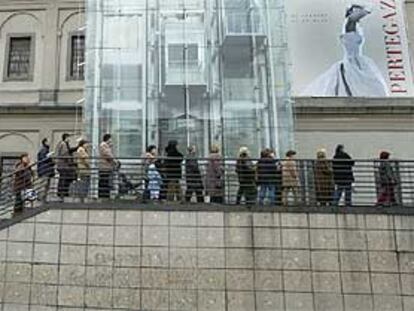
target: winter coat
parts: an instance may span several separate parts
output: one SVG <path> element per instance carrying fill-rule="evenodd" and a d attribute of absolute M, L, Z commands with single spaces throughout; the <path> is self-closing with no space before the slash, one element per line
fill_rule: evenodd
<path fill-rule="evenodd" d="M 186 176 L 187 187 L 189 185 L 198 185 L 202 184 L 202 179 L 198 161 L 194 156 L 190 155 L 186 158 L 185 166 Z"/>
<path fill-rule="evenodd" d="M 148 169 L 148 190 L 158 192 L 161 190 L 162 183 L 163 184 L 161 175 L 154 164 L 151 164 Z"/>
<path fill-rule="evenodd" d="M 379 165 L 379 182 L 380 186 L 391 186 L 396 184 L 397 183 L 397 179 L 394 171 L 389 161 L 382 161 Z"/>
<path fill-rule="evenodd" d="M 76 154 L 77 161 L 77 165 L 78 171 L 80 176 L 90 176 L 90 168 L 91 170 L 90 161 L 90 157 L 87 151 L 84 147 L 79 147 L 77 151 L 77 156 Z"/>
<path fill-rule="evenodd" d="M 171 150 L 165 150 L 167 151 L 166 158 L 164 161 L 164 165 L 163 167 L 165 176 L 166 176 L 167 181 L 170 180 L 177 180 L 181 179 L 182 175 L 182 170 L 181 165 L 183 161 L 183 154 L 181 154 L 178 150 L 174 149 L 169 149 Z"/>
<path fill-rule="evenodd" d="M 117 161 L 116 163 L 113 153 L 112 148 L 107 142 L 102 142 L 99 147 L 99 154 L 100 158 L 99 165 L 99 170 L 104 171 L 111 171 L 115 170 Z"/>
<path fill-rule="evenodd" d="M 260 185 L 275 185 L 278 183 L 279 175 L 279 170 L 278 161 L 272 158 L 260 158 L 257 164 L 257 184 Z"/>
<path fill-rule="evenodd" d="M 73 169 L 74 167 L 73 153 L 68 142 L 62 141 L 58 144 L 58 145 L 56 149 L 56 157 L 57 157 L 56 161 L 57 169 L 60 170 L 64 170 Z"/>
<path fill-rule="evenodd" d="M 39 177 L 46 177 L 50 178 L 54 177 L 55 173 L 54 163 L 53 159 L 49 156 L 50 151 L 50 147 L 45 145 L 43 145 L 37 155 L 37 172 Z"/>
<path fill-rule="evenodd" d="M 32 180 L 33 174 L 32 170 L 30 166 L 19 161 L 15 166 L 14 178 L 13 189 L 15 193 L 23 191 L 28 189 L 32 187 Z"/>
<path fill-rule="evenodd" d="M 287 159 L 282 162 L 282 184 L 284 188 L 294 188 L 299 187 L 299 181 L 297 168 L 295 160 L 291 159 Z"/>
<path fill-rule="evenodd" d="M 353 167 L 355 163 L 349 155 L 345 152 L 340 152 L 336 154 L 335 153 L 332 164 L 333 168 L 334 178 L 335 184 L 340 185 L 347 185 L 352 184 L 355 180 L 354 181 Z"/>
<path fill-rule="evenodd" d="M 334 183 L 333 170 L 330 161 L 323 159 L 317 159 L 315 165 L 315 177 L 314 175 L 316 198 L 318 202 L 325 201 L 327 202 L 332 200 L 333 196 L 334 188 L 335 188 Z"/>
<path fill-rule="evenodd" d="M 239 158 L 237 161 L 236 168 L 236 172 L 238 176 L 239 184 L 240 186 L 244 187 L 251 186 L 255 187 L 256 183 L 255 178 L 255 170 L 253 164 L 250 159 L 243 158 Z"/>
<path fill-rule="evenodd" d="M 217 153 L 213 153 L 209 155 L 206 173 L 206 183 L 205 181 L 206 188 L 206 192 L 211 196 L 224 196 L 224 172 L 222 164 L 222 158 L 220 154 Z"/>

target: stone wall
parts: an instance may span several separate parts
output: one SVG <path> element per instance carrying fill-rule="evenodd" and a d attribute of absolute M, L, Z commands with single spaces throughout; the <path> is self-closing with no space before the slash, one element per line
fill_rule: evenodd
<path fill-rule="evenodd" d="M 87 310 L 96 308 L 100 310 L 126 309 L 130 310 L 247 311 L 321 311 L 414 310 L 414 218 L 407 216 L 264 213 L 170 212 L 72 210 L 52 210 L 0 232 L 0 302 L 3 310 L 27 310 L 28 304 L 34 310 L 68 310 Z"/>
<path fill-rule="evenodd" d="M 73 105 L 83 97 L 84 81 L 71 81 L 67 79 L 68 73 L 69 34 L 79 31 L 85 25 L 84 8 L 83 1 L 50 0 L 34 1 L 9 1 L 0 1 L 0 76 L 1 80 L 0 87 L 0 106 L 38 106 L 39 104 L 52 105 L 66 104 Z M 34 40 L 33 79 L 29 81 L 8 81 L 4 79 L 7 67 L 5 64 L 7 48 L 7 37 L 16 34 L 31 34 Z"/>

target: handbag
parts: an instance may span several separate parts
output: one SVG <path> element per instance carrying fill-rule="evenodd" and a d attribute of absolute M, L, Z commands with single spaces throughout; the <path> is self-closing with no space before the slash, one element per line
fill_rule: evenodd
<path fill-rule="evenodd" d="M 71 183 L 69 192 L 70 192 L 71 195 L 75 197 L 82 197 L 87 196 L 89 189 L 89 182 L 86 180 L 80 179 L 78 179 Z"/>

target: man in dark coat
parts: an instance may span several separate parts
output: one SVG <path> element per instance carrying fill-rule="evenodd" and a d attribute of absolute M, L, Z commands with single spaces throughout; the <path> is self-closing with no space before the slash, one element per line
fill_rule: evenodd
<path fill-rule="evenodd" d="M 243 196 L 244 196 L 247 204 L 254 204 L 256 200 L 257 194 L 257 190 L 255 178 L 255 170 L 252 162 L 249 155 L 250 153 L 247 147 L 241 147 L 239 153 L 239 157 L 237 161 L 236 168 L 236 172 L 238 176 L 239 183 L 239 187 L 237 195 L 236 204 L 239 205 Z"/>
<path fill-rule="evenodd" d="M 356 162 L 352 160 L 351 156 L 344 151 L 344 145 L 338 145 L 336 149 L 332 164 L 334 176 L 334 180 L 336 187 L 334 198 L 334 205 L 338 205 L 343 193 L 345 193 L 345 206 L 352 206 L 352 185 L 355 181 L 354 179 L 353 168 Z"/>
<path fill-rule="evenodd" d="M 54 162 L 51 156 L 50 147 L 47 138 L 44 138 L 40 149 L 37 155 L 37 169 L 38 177 L 41 178 L 44 183 L 43 203 L 47 201 L 47 196 L 49 192 L 51 180 L 55 175 L 55 171 Z"/>
<path fill-rule="evenodd" d="M 274 205 L 276 202 L 276 188 L 275 188 L 279 178 L 279 174 L 278 161 L 272 157 L 272 150 L 266 149 L 261 152 L 261 157 L 257 164 L 257 184 L 259 187 L 259 205 L 263 205 L 267 195 L 271 205 Z"/>
<path fill-rule="evenodd" d="M 181 198 L 180 180 L 182 177 L 181 164 L 183 160 L 183 154 L 178 151 L 178 141 L 173 140 L 168 143 L 168 145 L 165 150 L 166 154 L 166 158 L 164 162 L 164 172 L 166 180 L 167 188 L 167 199 L 173 202 L 176 195 L 178 202 Z"/>
<path fill-rule="evenodd" d="M 55 173 L 54 170 L 54 162 L 52 158 L 51 157 L 50 146 L 49 146 L 47 138 L 46 138 L 42 140 L 42 144 L 40 149 L 37 155 L 37 169 L 38 177 L 45 177 L 49 178 L 54 177 Z"/>
<path fill-rule="evenodd" d="M 191 145 L 188 149 L 188 154 L 187 154 L 185 166 L 186 170 L 186 187 L 187 185 L 186 194 L 186 201 L 190 203 L 193 193 L 195 193 L 197 198 L 197 202 L 200 203 L 204 202 L 203 191 L 203 186 L 201 174 L 198 161 L 196 157 L 196 147 Z"/>

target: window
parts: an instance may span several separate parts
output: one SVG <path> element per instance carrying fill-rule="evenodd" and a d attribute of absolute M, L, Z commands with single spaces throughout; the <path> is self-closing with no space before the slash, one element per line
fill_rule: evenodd
<path fill-rule="evenodd" d="M 187 57 L 185 54 L 185 45 L 183 44 L 170 44 L 168 47 L 168 57 L 169 63 L 170 65 L 179 64 L 183 64 L 184 62 L 185 57 L 188 65 L 196 65 L 198 62 L 198 45 L 196 44 L 191 44 L 187 45 Z"/>
<path fill-rule="evenodd" d="M 178 64 L 182 64 L 184 60 L 184 44 L 170 44 L 168 50 L 168 56 L 169 64 L 171 65 Z"/>
<path fill-rule="evenodd" d="M 189 64 L 197 64 L 198 62 L 198 45 L 196 44 L 189 44 L 187 48 L 187 59 Z"/>
<path fill-rule="evenodd" d="M 84 80 L 85 58 L 85 35 L 72 35 L 70 38 L 70 61 L 69 76 L 69 80 Z"/>
<path fill-rule="evenodd" d="M 7 71 L 6 76 L 7 80 L 30 80 L 32 73 L 32 66 L 31 62 L 32 56 L 32 37 L 28 36 L 23 37 L 10 37 L 9 42 L 7 57 Z"/>

